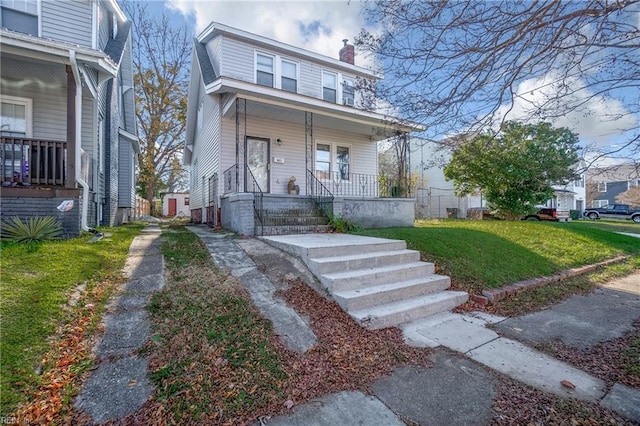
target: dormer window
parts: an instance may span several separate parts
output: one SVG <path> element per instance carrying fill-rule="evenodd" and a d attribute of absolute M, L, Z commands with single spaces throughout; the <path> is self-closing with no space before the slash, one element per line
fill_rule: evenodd
<path fill-rule="evenodd" d="M 267 55 L 258 53 L 256 56 L 256 83 L 263 86 L 274 87 L 274 57 Z"/>
<path fill-rule="evenodd" d="M 324 71 L 322 73 L 323 95 L 323 100 L 335 103 L 337 102 L 337 74 Z"/>
<path fill-rule="evenodd" d="M 110 15 L 110 34 L 112 39 L 116 39 L 118 32 L 118 21 L 117 17 L 115 13 L 111 12 Z"/>
<path fill-rule="evenodd" d="M 281 79 L 281 89 L 287 91 L 297 93 L 297 79 L 298 73 L 297 68 L 297 64 L 293 62 L 282 60 L 281 63 L 282 74 Z"/>
<path fill-rule="evenodd" d="M 342 96 L 343 104 L 349 106 L 354 106 L 355 90 L 355 86 L 354 81 L 350 78 L 344 77 L 342 84 Z"/>

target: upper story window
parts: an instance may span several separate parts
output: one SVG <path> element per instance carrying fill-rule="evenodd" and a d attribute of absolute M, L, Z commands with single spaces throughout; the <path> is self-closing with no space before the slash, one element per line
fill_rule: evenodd
<path fill-rule="evenodd" d="M 597 191 L 600 192 L 607 192 L 607 183 L 605 182 L 597 182 Z"/>
<path fill-rule="evenodd" d="M 2 27 L 15 31 L 23 33 L 37 36 L 39 35 L 38 26 L 38 0 L 0 0 L 0 23 Z"/>
<path fill-rule="evenodd" d="M 574 181 L 574 187 L 584 187 L 584 179 L 582 176 Z"/>
<path fill-rule="evenodd" d="M 297 93 L 298 68 L 297 63 L 285 60 L 282 60 L 281 63 L 282 76 L 281 77 L 281 86 L 282 90 L 285 90 L 290 92 Z"/>
<path fill-rule="evenodd" d="M 322 73 L 323 96 L 323 100 L 335 103 L 337 102 L 337 74 L 324 71 Z"/>
<path fill-rule="evenodd" d="M 354 106 L 355 96 L 355 85 L 353 79 L 344 76 L 342 84 L 342 94 L 343 104 L 349 106 Z"/>
<path fill-rule="evenodd" d="M 270 87 L 274 87 L 274 57 L 267 55 L 258 53 L 256 57 L 256 83 L 261 85 Z"/>
<path fill-rule="evenodd" d="M 630 180 L 626 183 L 628 183 L 628 188 L 626 189 L 631 189 L 632 187 L 636 187 L 640 186 L 640 180 Z"/>

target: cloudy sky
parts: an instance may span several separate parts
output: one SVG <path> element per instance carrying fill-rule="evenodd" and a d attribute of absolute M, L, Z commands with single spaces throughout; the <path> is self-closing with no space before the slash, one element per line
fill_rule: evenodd
<path fill-rule="evenodd" d="M 374 33 L 378 24 L 364 21 L 360 0 L 316 0 L 280 1 L 271 0 L 255 1 L 237 0 L 233 1 L 203 0 L 151 0 L 154 8 L 170 12 L 175 17 L 184 17 L 194 28 L 195 35 L 199 33 L 212 21 L 218 22 L 336 58 L 343 39 L 353 40 L 363 26 Z M 629 114 L 623 103 L 616 99 L 596 96 L 579 109 L 553 120 L 554 125 L 568 127 L 578 133 L 583 143 L 605 149 L 622 141 L 624 130 L 638 126 L 640 119 L 636 114 Z M 518 97 L 515 105 L 509 112 L 507 106 L 501 111 L 509 119 L 520 119 L 526 115 L 526 107 L 532 102 L 541 102 L 545 97 L 545 91 L 553 90 L 553 86 L 546 83 L 554 77 L 550 74 L 545 76 L 535 76 L 520 83 L 517 89 Z M 371 65 L 373 58 L 356 55 L 356 65 Z M 573 84 L 580 87 L 581 81 L 577 80 Z"/>

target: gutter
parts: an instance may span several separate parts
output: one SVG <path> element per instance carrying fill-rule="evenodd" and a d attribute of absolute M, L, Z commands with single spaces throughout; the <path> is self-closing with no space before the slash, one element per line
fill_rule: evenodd
<path fill-rule="evenodd" d="M 74 78 L 76 84 L 75 103 L 75 121 L 76 129 L 75 136 L 76 140 L 75 142 L 76 146 L 75 155 L 76 164 L 75 171 L 75 180 L 83 188 L 82 195 L 81 229 L 94 234 L 99 237 L 103 236 L 99 231 L 88 227 L 87 222 L 89 198 L 89 185 L 82 179 L 81 172 L 81 144 L 82 116 L 82 83 L 78 65 L 76 59 L 76 52 L 73 50 L 69 50 L 69 57 Z"/>

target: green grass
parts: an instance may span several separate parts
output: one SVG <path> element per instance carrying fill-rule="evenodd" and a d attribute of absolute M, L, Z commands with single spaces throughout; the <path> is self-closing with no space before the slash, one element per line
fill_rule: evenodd
<path fill-rule="evenodd" d="M 218 269 L 213 263 L 209 253 L 197 236 L 181 227 L 169 227 L 163 231 L 163 252 L 170 275 L 164 290 L 154 295 L 148 308 L 151 314 L 153 335 L 151 344 L 145 351 L 153 367 L 151 376 L 157 390 L 157 402 L 169 423 L 198 422 L 207 424 L 242 423 L 241 419 L 284 398 L 282 387 L 288 376 L 283 369 L 284 360 L 273 343 L 275 339 L 270 322 L 261 317 L 236 279 Z M 158 406 L 147 407 L 150 413 L 155 412 Z"/>
<path fill-rule="evenodd" d="M 120 275 L 132 239 L 139 233 L 141 226 L 131 225 L 108 229 L 112 236 L 92 244 L 87 243 L 88 236 L 64 240 L 25 245 L 4 242 L 0 245 L 1 265 L 0 296 L 0 324 L 1 338 L 0 345 L 1 357 L 0 366 L 2 372 L 0 382 L 2 416 L 8 415 L 40 381 L 34 370 L 50 346 L 47 338 L 54 333 L 57 324 L 65 319 L 64 306 L 71 290 L 81 283 L 100 282 Z"/>
<path fill-rule="evenodd" d="M 518 221 L 488 221 L 433 220 L 429 221 L 417 221 L 415 227 L 377 229 L 362 231 L 363 235 L 406 240 L 409 248 L 421 251 L 423 260 L 434 262 L 439 272 L 451 276 L 455 287 L 478 293 L 481 289 L 498 287 L 527 278 L 549 275 L 564 269 L 590 264 L 625 254 L 640 255 L 640 239 L 612 233 L 596 222 L 576 221 L 568 223 L 557 223 Z"/>

